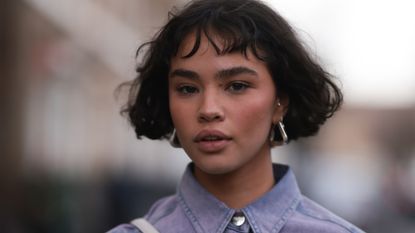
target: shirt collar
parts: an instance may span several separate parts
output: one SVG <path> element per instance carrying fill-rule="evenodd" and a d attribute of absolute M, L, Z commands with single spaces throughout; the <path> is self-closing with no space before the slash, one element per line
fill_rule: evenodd
<path fill-rule="evenodd" d="M 273 188 L 257 200 L 240 210 L 244 213 L 254 232 L 272 232 L 273 229 L 279 229 L 283 226 L 298 204 L 301 196 L 294 174 L 289 167 L 284 165 L 274 164 L 273 166 L 274 176 L 277 183 Z M 228 207 L 211 194 L 197 182 L 192 173 L 192 164 L 189 164 L 183 176 L 178 188 L 178 197 L 186 215 L 192 223 L 197 232 L 215 232 L 220 233 L 225 230 L 235 212 L 235 210 Z"/>

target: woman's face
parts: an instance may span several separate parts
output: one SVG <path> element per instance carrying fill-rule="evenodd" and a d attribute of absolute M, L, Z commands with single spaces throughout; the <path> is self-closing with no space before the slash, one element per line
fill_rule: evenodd
<path fill-rule="evenodd" d="M 202 37 L 200 46 L 196 54 L 189 58 L 181 58 L 191 51 L 195 40 L 194 35 L 189 35 L 183 42 L 176 57 L 172 58 L 169 76 L 169 105 L 174 126 L 181 145 L 198 169 L 209 174 L 224 174 L 234 171 L 248 165 L 259 156 L 269 156 L 270 150 L 269 135 L 272 123 L 276 123 L 282 118 L 283 106 L 278 106 L 276 91 L 274 84 L 265 63 L 257 59 L 249 50 L 247 58 L 239 52 L 218 55 L 209 43 L 206 38 Z"/>

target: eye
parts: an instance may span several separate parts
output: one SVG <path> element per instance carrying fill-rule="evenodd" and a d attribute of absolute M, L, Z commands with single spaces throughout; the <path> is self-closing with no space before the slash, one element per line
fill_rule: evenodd
<path fill-rule="evenodd" d="M 190 95 L 198 92 L 198 89 L 196 87 L 188 85 L 182 85 L 176 88 L 177 92 L 179 92 L 181 94 L 186 95 Z"/>
<path fill-rule="evenodd" d="M 228 91 L 238 93 L 243 91 L 247 89 L 248 87 L 249 89 L 249 84 L 242 82 L 241 82 L 237 81 L 239 82 L 234 82 L 230 83 L 230 84 L 227 88 Z"/>

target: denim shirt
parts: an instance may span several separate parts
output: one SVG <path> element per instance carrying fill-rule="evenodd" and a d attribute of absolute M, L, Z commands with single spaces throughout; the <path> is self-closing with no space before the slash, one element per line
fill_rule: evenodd
<path fill-rule="evenodd" d="M 238 232 L 243 233 L 306 233 L 359 233 L 363 231 L 307 198 L 301 194 L 294 175 L 291 169 L 284 165 L 274 164 L 273 168 L 276 185 L 256 201 L 239 210 L 231 209 L 208 192 L 197 182 L 192 173 L 192 163 L 187 168 L 177 189 L 177 194 L 158 200 L 144 217 L 161 233 L 234 233 Z M 138 229 L 130 224 L 121 224 L 107 233 L 141 233 Z"/>

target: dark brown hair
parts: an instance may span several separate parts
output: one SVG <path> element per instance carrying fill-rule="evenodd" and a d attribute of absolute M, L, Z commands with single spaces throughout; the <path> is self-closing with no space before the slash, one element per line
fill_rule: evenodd
<path fill-rule="evenodd" d="M 342 100 L 342 93 L 333 81 L 331 75 L 316 63 L 304 47 L 289 24 L 279 14 L 263 3 L 257 0 L 197 0 L 191 2 L 180 12 L 173 14 L 165 26 L 157 33 L 153 39 L 139 47 L 137 54 L 145 50 L 144 58 L 137 68 L 137 78 L 130 83 L 129 101 L 121 112 L 127 113 L 138 138 L 144 136 L 153 139 L 167 138 L 174 128 L 169 110 L 168 91 L 168 75 L 170 67 L 171 58 L 177 54 L 180 44 L 189 33 L 196 32 L 196 41 L 192 51 L 183 58 L 194 56 L 199 47 L 201 38 L 204 34 L 213 46 L 218 54 L 224 54 L 234 52 L 240 52 L 245 55 L 248 49 L 252 50 L 255 56 L 266 63 L 279 93 L 283 93 L 289 100 L 289 105 L 284 120 L 285 127 L 290 140 L 317 134 L 320 126 L 340 107 Z M 217 35 L 222 39 L 223 45 L 219 47 L 212 39 L 213 34 Z"/>

